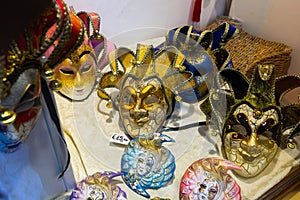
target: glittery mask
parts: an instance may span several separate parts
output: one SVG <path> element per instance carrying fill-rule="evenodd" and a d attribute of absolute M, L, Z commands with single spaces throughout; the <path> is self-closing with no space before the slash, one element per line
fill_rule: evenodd
<path fill-rule="evenodd" d="M 201 31 L 197 30 L 192 26 L 184 26 L 173 29 L 168 32 L 166 37 L 165 46 L 173 45 L 179 49 L 184 55 L 186 59 L 185 65 L 189 71 L 193 72 L 194 78 L 196 84 L 192 91 L 188 91 L 196 94 L 192 96 L 187 92 L 181 95 L 186 102 L 196 102 L 201 100 L 207 96 L 211 87 L 212 80 L 218 71 L 224 68 L 232 67 L 232 64 L 229 53 L 221 47 L 226 44 L 226 42 L 235 36 L 239 32 L 236 28 L 225 22 L 220 25 L 214 29 L 210 30 Z M 196 96 L 196 99 L 191 98 Z"/>
<path fill-rule="evenodd" d="M 99 199 L 108 200 L 112 199 L 113 200 L 124 200 L 128 199 L 126 194 L 120 187 L 113 183 L 113 178 L 117 177 L 122 175 L 122 173 L 118 173 L 107 171 L 105 172 L 98 172 L 92 175 L 77 183 L 70 197 L 70 200 L 84 200 L 93 199 L 97 200 Z"/>
<path fill-rule="evenodd" d="M 300 86 L 300 78 L 293 75 L 288 75 L 281 77 L 275 78 L 274 70 L 272 65 L 258 65 L 250 82 L 239 71 L 227 69 L 220 72 L 221 76 L 229 85 L 230 93 L 225 94 L 224 90 L 219 89 L 214 91 L 207 102 L 201 105 L 202 110 L 208 115 L 215 116 L 216 123 L 220 128 L 219 132 L 222 132 L 222 149 L 225 157 L 229 160 L 237 165 L 241 166 L 243 170 L 235 173 L 241 176 L 246 177 L 252 177 L 256 176 L 264 170 L 276 155 L 278 147 L 285 148 L 287 144 L 290 147 L 295 147 L 295 143 L 293 142 L 293 138 L 299 135 L 300 108 L 299 104 L 288 105 L 284 106 L 281 101 L 286 92 Z M 223 107 L 221 101 L 222 94 L 227 101 L 227 105 Z M 227 106 L 226 118 L 223 124 L 224 117 L 221 113 L 221 109 L 226 109 Z M 283 138 L 283 131 L 290 129 L 289 135 Z M 209 105 L 212 108 L 207 109 Z M 207 113 L 210 110 L 211 114 Z"/>
<path fill-rule="evenodd" d="M 72 101 L 82 101 L 88 98 L 94 90 L 96 83 L 96 79 L 98 71 L 107 64 L 107 58 L 110 51 L 114 50 L 114 45 L 106 40 L 106 38 L 99 33 L 100 25 L 100 18 L 99 14 L 91 12 L 80 12 L 75 15 L 71 11 L 70 13 L 71 15 L 82 23 L 85 29 L 84 34 L 84 39 L 80 47 L 76 49 L 71 55 L 62 62 L 57 65 L 53 72 L 51 72 L 53 76 L 49 77 L 50 84 L 50 88 L 56 91 L 65 98 Z"/>
<path fill-rule="evenodd" d="M 88 45 L 83 45 L 75 51 L 70 57 L 66 59 L 55 68 L 55 80 L 61 82 L 61 86 L 58 90 L 62 95 L 69 99 L 76 100 L 81 100 L 85 99 L 90 95 L 94 88 L 96 79 L 97 64 L 96 63 L 96 56 L 92 48 Z"/>
<path fill-rule="evenodd" d="M 175 166 L 175 159 L 172 153 L 166 148 L 161 145 L 165 142 L 174 142 L 174 140 L 167 136 L 163 134 L 159 133 L 150 133 L 146 134 L 142 134 L 131 140 L 126 148 L 122 157 L 121 166 L 121 170 L 123 174 L 123 179 L 126 184 L 135 192 L 147 198 L 150 198 L 150 195 L 145 191 L 149 188 L 156 189 L 165 186 L 172 180 L 174 176 Z"/>
<path fill-rule="evenodd" d="M 157 131 L 165 121 L 172 113 L 175 99 L 180 100 L 178 93 L 191 88 L 193 83 L 192 72 L 186 71 L 183 65 L 184 57 L 175 47 L 166 47 L 154 53 L 153 46 L 141 45 L 137 45 L 136 55 L 130 50 L 126 48 L 120 48 L 110 55 L 110 66 L 111 71 L 104 73 L 99 82 L 98 95 L 101 98 L 109 101 L 108 106 L 111 106 L 111 96 L 105 89 L 115 87 L 120 90 L 114 102 L 119 111 L 123 126 L 128 134 L 132 137 L 134 137 L 141 133 Z M 118 61 L 122 65 L 122 71 L 118 66 Z"/>
<path fill-rule="evenodd" d="M 240 200 L 241 198 L 240 186 L 237 183 L 227 172 L 229 170 L 241 170 L 242 168 L 226 160 L 218 158 L 203 158 L 191 164 L 182 177 L 180 184 L 180 200 L 196 200 L 200 199 L 207 200 L 229 199 L 236 200 Z"/>
<path fill-rule="evenodd" d="M 41 110 L 41 99 L 40 94 L 41 90 L 40 75 L 46 68 L 52 68 L 70 53 L 69 48 L 63 49 L 67 44 L 77 47 L 77 42 L 80 38 L 81 27 L 74 28 L 75 21 L 71 22 L 69 17 L 66 14 L 66 9 L 64 4 L 61 0 L 52 1 L 51 6 L 43 12 L 40 17 L 34 23 L 30 25 L 21 33 L 17 39 L 12 41 L 7 51 L 1 51 L 0 62 L 0 99 L 0 109 L 1 113 L 0 126 L 0 151 L 7 152 L 15 151 L 24 141 L 28 136 L 36 121 Z M 56 41 L 62 43 L 59 45 L 54 45 L 52 53 L 47 58 L 43 55 Z M 73 34 L 71 41 L 64 39 L 69 38 L 70 34 Z M 46 34 L 51 27 L 51 34 Z"/>

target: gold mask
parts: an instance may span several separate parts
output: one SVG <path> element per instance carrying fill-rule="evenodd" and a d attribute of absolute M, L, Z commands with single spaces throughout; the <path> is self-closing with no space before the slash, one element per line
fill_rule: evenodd
<path fill-rule="evenodd" d="M 61 94 L 65 97 L 69 99 L 80 101 L 86 99 L 90 95 L 94 88 L 96 80 L 96 74 L 97 66 L 95 56 L 93 50 L 90 46 L 86 45 L 82 45 L 79 49 L 74 52 L 70 57 L 66 59 L 56 67 L 55 72 L 55 79 L 62 83 L 58 91 Z"/>
<path fill-rule="evenodd" d="M 165 47 L 154 53 L 154 48 L 150 46 L 139 44 L 135 54 L 130 50 L 126 48 L 119 48 L 109 55 L 110 61 L 110 71 L 103 74 L 99 81 L 98 96 L 102 99 L 109 101 L 108 106 L 111 106 L 111 95 L 104 89 L 115 87 L 120 90 L 114 102 L 119 110 L 122 122 L 126 132 L 132 137 L 134 137 L 142 133 L 154 132 L 158 130 L 166 119 L 172 114 L 174 105 L 174 100 L 180 100 L 178 93 L 190 89 L 194 83 L 193 74 L 185 69 L 183 65 L 184 57 L 175 47 Z M 124 70 L 119 69 L 119 62 Z"/>

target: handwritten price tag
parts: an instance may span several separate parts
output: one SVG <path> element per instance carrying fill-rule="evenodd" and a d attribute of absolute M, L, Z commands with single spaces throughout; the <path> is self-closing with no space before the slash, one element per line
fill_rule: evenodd
<path fill-rule="evenodd" d="M 124 145 L 129 145 L 127 144 L 131 141 L 130 140 L 125 134 L 113 133 L 110 139 L 110 142 Z"/>

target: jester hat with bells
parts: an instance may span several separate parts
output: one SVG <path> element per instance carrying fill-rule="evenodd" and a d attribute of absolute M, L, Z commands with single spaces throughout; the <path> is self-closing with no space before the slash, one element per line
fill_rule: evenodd
<path fill-rule="evenodd" d="M 9 152 L 16 150 L 28 136 L 37 119 L 41 109 L 41 82 L 40 75 L 49 69 L 52 69 L 60 62 L 71 53 L 73 48 L 77 48 L 81 39 L 82 27 L 80 23 L 79 24 L 69 16 L 64 2 L 60 0 L 53 0 L 50 7 L 44 10 L 39 18 L 27 27 L 24 30 L 16 39 L 12 41 L 7 51 L 1 50 L 0 61 L 0 104 L 0 151 Z M 53 48 L 52 53 L 45 57 L 45 53 L 49 48 Z M 48 34 L 50 29 L 52 34 Z"/>
<path fill-rule="evenodd" d="M 158 130 L 166 119 L 172 114 L 174 108 L 175 100 L 182 100 L 178 94 L 183 91 L 187 90 L 194 86 L 193 74 L 185 69 L 183 63 L 185 58 L 182 53 L 173 46 L 168 46 L 156 51 L 154 49 L 152 45 L 137 44 L 136 53 L 127 48 L 121 47 L 117 49 L 109 55 L 110 66 L 110 70 L 103 73 L 99 81 L 98 90 L 98 96 L 102 99 L 109 101 L 107 106 L 112 106 L 112 101 L 119 111 L 124 127 L 129 135 L 133 137 L 142 133 L 154 132 Z M 119 91 L 116 99 L 112 99 L 111 95 L 106 88 L 117 88 Z"/>
<path fill-rule="evenodd" d="M 286 93 L 300 86 L 300 77 L 293 75 L 287 75 L 275 77 L 274 65 L 258 65 L 254 73 L 251 82 L 239 71 L 232 69 L 225 69 L 220 71 L 220 75 L 225 82 L 229 85 L 229 93 L 221 89 L 222 81 L 216 78 L 217 89 L 212 90 L 209 98 L 201 106 L 202 111 L 206 114 L 211 123 L 217 126 L 222 136 L 222 149 L 224 154 L 227 159 L 244 168 L 242 171 L 236 173 L 241 176 L 246 177 L 254 177 L 263 171 L 272 160 L 276 154 L 278 147 L 285 148 L 296 148 L 294 138 L 299 135 L 300 107 L 299 103 L 284 105 L 283 100 Z"/>

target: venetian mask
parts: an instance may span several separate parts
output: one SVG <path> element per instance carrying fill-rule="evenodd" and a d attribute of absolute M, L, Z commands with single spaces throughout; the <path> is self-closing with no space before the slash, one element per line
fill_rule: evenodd
<path fill-rule="evenodd" d="M 0 150 L 4 152 L 13 152 L 23 143 L 28 136 L 38 118 L 41 108 L 41 79 L 40 75 L 45 63 L 48 68 L 53 68 L 53 66 L 66 57 L 70 50 L 62 51 L 66 44 L 76 46 L 76 42 L 80 39 L 81 26 L 72 27 L 76 22 L 69 19 L 66 15 L 66 9 L 64 4 L 61 0 L 52 1 L 51 7 L 42 12 L 41 17 L 32 24 L 15 40 L 11 42 L 9 49 L 5 52 L 1 52 L 0 69 L 0 104 L 1 117 L 0 122 Z M 43 55 L 48 48 L 56 41 L 61 41 L 64 39 L 63 44 L 53 47 L 53 54 L 50 54 L 48 60 Z M 74 34 L 72 41 L 65 40 L 70 34 Z M 48 38 L 45 34 L 50 28 L 52 26 L 52 31 Z"/>
<path fill-rule="evenodd" d="M 220 47 L 226 44 L 226 42 L 236 35 L 239 32 L 236 28 L 225 22 L 220 25 L 213 30 L 209 30 L 201 31 L 197 30 L 192 26 L 184 26 L 173 29 L 168 32 L 166 37 L 166 41 L 163 45 L 173 45 L 179 49 L 184 55 L 186 59 L 185 64 L 188 70 L 192 72 L 194 76 L 194 79 L 196 84 L 192 91 L 188 91 L 182 94 L 181 95 L 185 102 L 196 102 L 201 100 L 205 98 L 208 94 L 211 87 L 212 81 L 218 70 L 229 67 L 232 67 L 232 64 L 229 53 L 225 49 Z M 192 92 L 197 95 L 188 95 Z M 196 99 L 192 99 L 192 97 L 196 97 Z"/>
<path fill-rule="evenodd" d="M 79 48 L 68 58 L 67 58 L 55 68 L 55 76 L 54 76 L 56 80 L 61 82 L 61 86 L 58 90 L 58 92 L 68 99 L 77 100 L 82 100 L 87 98 L 91 93 L 95 87 L 97 66 L 96 56 L 92 48 L 88 45 L 84 45 Z"/>
<path fill-rule="evenodd" d="M 126 184 L 135 192 L 147 198 L 150 198 L 150 196 L 146 191 L 146 189 L 151 188 L 153 189 L 158 188 L 165 186 L 173 179 L 175 168 L 175 159 L 172 153 L 166 148 L 161 145 L 165 142 L 173 142 L 175 141 L 168 136 L 160 133 L 149 133 L 145 134 L 142 134 L 131 140 L 124 152 L 121 163 L 121 170 L 123 174 L 123 179 Z"/>
<path fill-rule="evenodd" d="M 14 111 L 16 116 L 14 121 L 6 124 L 1 124 L 0 129 L 0 150 L 6 152 L 11 152 L 16 150 L 19 146 L 28 136 L 36 121 L 41 110 L 41 101 L 40 93 L 41 89 L 39 69 L 28 69 L 21 74 L 17 80 L 18 84 L 14 84 L 11 89 L 11 94 L 6 98 L 1 100 L 1 105 L 10 110 Z"/>
<path fill-rule="evenodd" d="M 114 46 L 111 42 L 107 41 L 105 37 L 99 34 L 100 24 L 100 16 L 96 13 L 80 12 L 75 15 L 70 11 L 71 16 L 72 16 L 83 23 L 85 32 L 83 33 L 84 37 L 84 41 L 79 48 L 75 49 L 71 55 L 63 61 L 57 65 L 55 69 L 52 73 L 53 75 L 50 79 L 50 88 L 56 91 L 65 98 L 72 101 L 82 101 L 88 98 L 94 90 L 96 83 L 96 79 L 98 71 L 107 64 L 107 58 L 110 51 L 114 50 Z M 91 27 L 94 30 L 90 30 Z"/>
<path fill-rule="evenodd" d="M 240 200 L 241 198 L 240 186 L 237 183 L 227 172 L 229 170 L 241 170 L 242 168 L 226 160 L 218 158 L 203 158 L 191 164 L 184 174 L 181 180 L 180 185 L 180 193 L 179 195 L 181 200 L 200 200 L 198 199 L 207 200 L 214 200 L 225 199 Z"/>
<path fill-rule="evenodd" d="M 184 66 L 182 66 L 184 59 L 183 55 L 174 47 L 166 47 L 155 53 L 152 46 L 142 45 L 138 45 L 136 55 L 130 50 L 126 48 L 119 48 L 110 55 L 110 61 L 111 71 L 105 72 L 99 81 L 98 96 L 102 99 L 108 100 L 110 105 L 112 100 L 119 111 L 122 124 L 127 134 L 133 137 L 146 132 L 153 132 L 158 130 L 173 111 L 174 103 L 175 99 L 180 100 L 178 93 L 186 90 L 192 87 L 193 81 L 191 72 L 185 70 Z M 104 89 L 115 87 L 119 89 L 117 97 L 113 100 L 108 92 Z M 118 61 L 124 69 L 119 70 Z"/>
<path fill-rule="evenodd" d="M 124 200 L 128 199 L 126 194 L 120 187 L 113 183 L 113 178 L 117 177 L 122 175 L 122 173 L 118 173 L 107 171 L 102 173 L 98 172 L 92 175 L 77 183 L 70 197 L 70 200 L 84 200 L 88 199 L 115 200 Z"/>
<path fill-rule="evenodd" d="M 139 135 L 139 133 L 148 132 L 152 132 L 160 128 L 166 119 L 168 108 L 168 101 L 165 96 L 164 87 L 158 79 L 152 78 L 149 80 L 137 80 L 129 76 L 124 79 L 124 84 L 120 93 L 119 102 L 119 112 L 126 131 L 132 135 Z"/>
<path fill-rule="evenodd" d="M 242 167 L 242 171 L 235 172 L 242 177 L 252 177 L 256 176 L 265 170 L 276 154 L 279 147 L 284 148 L 284 145 L 293 146 L 293 138 L 299 134 L 299 125 L 300 118 L 298 114 L 300 110 L 299 104 L 288 105 L 284 106 L 281 101 L 286 92 L 300 86 L 300 78 L 293 75 L 289 75 L 275 78 L 274 70 L 272 65 L 258 65 L 250 82 L 239 71 L 226 69 L 220 72 L 221 76 L 229 85 L 231 93 L 226 94 L 227 104 L 224 108 L 219 106 L 222 93 L 214 91 L 214 95 L 209 100 L 212 108 L 212 112 L 216 117 L 218 126 L 221 127 L 220 131 L 222 135 L 222 149 L 225 157 L 230 161 Z M 228 109 L 226 115 L 224 123 L 221 122 L 223 116 L 219 114 L 221 109 Z M 289 136 L 283 137 L 283 132 L 291 128 Z M 202 109 L 207 112 L 203 104 Z"/>

